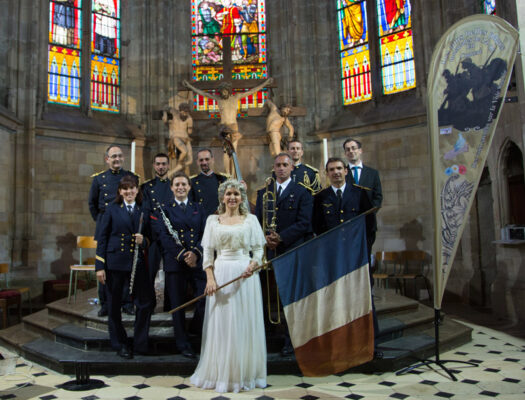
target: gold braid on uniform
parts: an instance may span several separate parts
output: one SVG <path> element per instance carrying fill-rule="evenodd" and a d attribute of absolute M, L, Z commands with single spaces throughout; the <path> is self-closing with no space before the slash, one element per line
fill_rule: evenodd
<path fill-rule="evenodd" d="M 304 184 L 302 185 L 313 193 L 311 194 L 315 194 L 320 191 L 320 189 L 316 191 L 314 188 L 316 186 L 320 188 L 321 187 L 319 174 L 316 170 L 314 181 L 310 183 L 309 175 L 308 177 L 307 171 L 304 171 L 304 181 L 298 183 Z"/>

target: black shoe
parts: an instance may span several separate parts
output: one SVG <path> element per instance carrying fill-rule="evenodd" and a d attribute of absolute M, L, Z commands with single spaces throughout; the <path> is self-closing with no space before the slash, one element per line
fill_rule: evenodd
<path fill-rule="evenodd" d="M 181 350 L 181 355 L 187 358 L 191 359 L 195 359 L 197 357 L 191 348 L 185 348 Z"/>
<path fill-rule="evenodd" d="M 122 346 L 121 349 L 116 353 L 121 357 L 127 359 L 132 359 L 133 357 L 133 355 L 129 348 L 126 346 Z"/>
<path fill-rule="evenodd" d="M 280 354 L 284 357 L 291 356 L 294 352 L 293 346 L 290 344 L 285 344 L 281 350 Z"/>
<path fill-rule="evenodd" d="M 101 308 L 98 312 L 98 314 L 97 312 L 98 317 L 103 317 L 108 316 L 108 311 L 106 307 L 101 307 Z"/>
<path fill-rule="evenodd" d="M 126 314 L 131 315 L 135 315 L 135 310 L 133 306 L 124 306 L 126 307 L 122 307 L 122 311 Z"/>

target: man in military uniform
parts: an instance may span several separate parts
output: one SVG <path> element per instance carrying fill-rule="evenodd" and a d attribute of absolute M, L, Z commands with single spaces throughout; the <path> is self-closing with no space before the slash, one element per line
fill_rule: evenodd
<path fill-rule="evenodd" d="M 258 190 L 255 214 L 263 226 L 263 208 L 267 207 L 268 211 L 266 225 L 269 229 L 264 233 L 266 237 L 267 259 L 269 260 L 303 243 L 312 236 L 312 228 L 311 224 L 313 200 L 308 190 L 300 183 L 294 182 L 291 178 L 293 167 L 292 158 L 287 153 L 281 153 L 274 159 L 274 173 L 276 177 L 275 185 Z M 287 328 L 286 327 L 285 341 L 281 353 L 284 357 L 292 354 L 293 350 Z M 265 205 L 263 201 L 263 196 L 266 191 L 273 193 L 275 201 Z M 275 226 L 271 227 L 273 216 L 275 216 Z"/>
<path fill-rule="evenodd" d="M 327 176 L 330 182 L 330 186 L 320 191 L 314 196 L 313 225 L 314 232 L 318 235 L 323 233 L 371 208 L 371 205 L 366 195 L 364 190 L 357 185 L 346 182 L 346 178 L 348 171 L 343 159 L 336 157 L 330 157 L 326 164 L 326 170 Z"/>
<path fill-rule="evenodd" d="M 173 199 L 173 193 L 171 189 L 170 181 L 167 176 L 169 168 L 169 158 L 167 154 L 163 153 L 157 153 L 153 160 L 153 165 L 155 173 L 155 177 L 145 182 L 141 185 L 141 189 L 143 196 L 143 201 L 145 207 L 151 215 L 158 203 L 165 205 L 170 203 Z M 155 282 L 155 278 L 160 267 L 161 255 L 162 250 L 160 241 L 155 233 L 156 232 L 152 232 L 152 242 L 148 250 L 148 271 L 152 284 Z"/>
<path fill-rule="evenodd" d="M 293 181 L 297 183 L 301 183 L 309 190 L 311 194 L 315 194 L 321 190 L 321 187 L 319 175 L 319 171 L 315 168 L 307 164 L 302 163 L 302 159 L 304 152 L 302 143 L 298 140 L 293 140 L 288 143 L 288 152 L 293 160 L 294 166 L 291 176 Z"/>
<path fill-rule="evenodd" d="M 120 147 L 116 145 L 110 145 L 106 150 L 104 159 L 109 169 L 91 175 L 93 179 L 89 194 L 89 209 L 93 219 L 96 223 L 94 239 L 98 240 L 100 233 L 101 225 L 100 223 L 105 210 L 113 201 L 116 197 L 119 183 L 122 177 L 129 175 L 135 176 L 138 185 L 139 180 L 139 176 L 130 171 L 126 171 L 122 167 L 124 160 L 123 153 Z M 105 285 L 99 285 L 98 295 L 101 307 L 98 313 L 99 316 L 106 316 L 108 313 L 106 301 Z M 123 304 L 123 311 L 129 314 L 134 314 L 133 306 L 129 294 L 129 284 L 127 284 L 128 289 L 124 295 Z"/>
<path fill-rule="evenodd" d="M 191 184 L 192 188 L 190 194 L 190 200 L 199 204 L 205 209 L 206 217 L 216 212 L 219 204 L 218 193 L 218 188 L 220 184 L 228 179 L 227 175 L 219 173 L 215 173 L 213 170 L 214 160 L 211 150 L 206 148 L 207 149 L 201 149 L 197 154 L 197 162 L 201 170 L 199 174 L 191 177 Z"/>

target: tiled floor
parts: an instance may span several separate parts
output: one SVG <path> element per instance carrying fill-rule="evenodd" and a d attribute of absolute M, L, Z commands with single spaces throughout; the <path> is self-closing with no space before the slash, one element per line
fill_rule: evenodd
<path fill-rule="evenodd" d="M 442 370 L 423 367 L 414 373 L 398 376 L 393 373 L 371 374 L 349 374 L 335 375 L 322 378 L 310 378 L 292 375 L 273 375 L 268 377 L 268 387 L 238 394 L 220 394 L 195 388 L 188 381 L 188 377 L 170 376 L 95 376 L 91 378 L 103 380 L 107 386 L 96 390 L 81 392 L 69 392 L 56 386 L 74 378 L 55 373 L 11 354 L 0 347 L 0 352 L 6 359 L 0 361 L 0 399 L 82 399 L 86 400 L 107 399 L 139 400 L 144 399 L 221 399 L 257 399 L 261 400 L 282 399 L 401 399 L 475 399 L 480 400 L 493 398 L 502 399 L 525 399 L 525 340 L 481 326 L 471 325 L 474 329 L 472 342 L 440 356 L 443 361 L 448 359 L 480 362 L 479 368 L 450 363 L 446 366 L 453 368 L 458 381 L 454 383 Z"/>

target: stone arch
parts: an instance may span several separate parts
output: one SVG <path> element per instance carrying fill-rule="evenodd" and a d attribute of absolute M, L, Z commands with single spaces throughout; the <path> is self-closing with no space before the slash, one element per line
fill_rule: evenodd
<path fill-rule="evenodd" d="M 498 170 L 497 189 L 499 201 L 500 227 L 514 223 L 525 223 L 525 215 L 516 204 L 516 200 L 520 193 L 525 191 L 525 184 L 523 178 L 524 171 L 523 164 L 523 152 L 517 144 L 509 138 L 506 138 L 500 148 L 497 165 Z"/>

